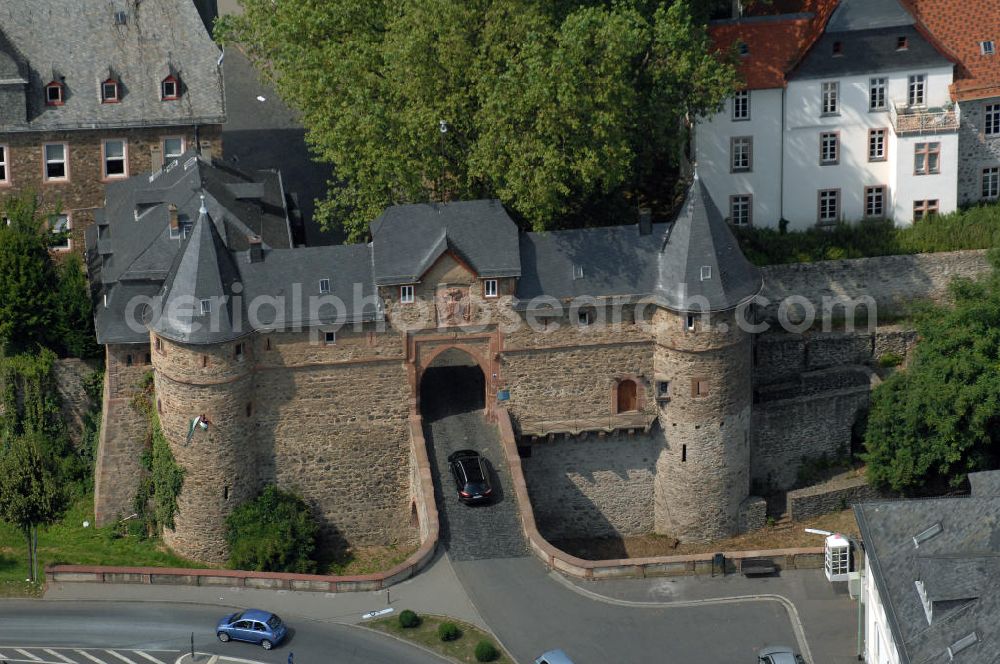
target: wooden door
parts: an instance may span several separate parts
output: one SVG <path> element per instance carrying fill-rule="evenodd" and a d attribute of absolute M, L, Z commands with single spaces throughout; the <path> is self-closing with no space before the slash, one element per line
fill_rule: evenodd
<path fill-rule="evenodd" d="M 631 380 L 623 380 L 618 384 L 617 391 L 617 412 L 637 411 L 637 386 L 635 382 Z"/>

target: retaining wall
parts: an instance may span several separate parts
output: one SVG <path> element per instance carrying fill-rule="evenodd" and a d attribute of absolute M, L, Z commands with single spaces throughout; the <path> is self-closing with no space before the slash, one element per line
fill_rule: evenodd
<path fill-rule="evenodd" d="M 856 503 L 880 497 L 880 492 L 868 484 L 865 477 L 851 473 L 820 484 L 788 492 L 787 497 L 787 511 L 792 520 L 801 520 L 841 510 Z"/>

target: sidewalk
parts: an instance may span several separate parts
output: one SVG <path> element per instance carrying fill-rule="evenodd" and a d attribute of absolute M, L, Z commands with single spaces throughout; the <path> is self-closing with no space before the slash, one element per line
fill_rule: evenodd
<path fill-rule="evenodd" d="M 364 622 L 363 614 L 388 608 L 398 611 L 410 609 L 418 612 L 450 616 L 489 630 L 479 613 L 469 599 L 457 578 L 448 557 L 439 550 L 433 562 L 414 578 L 381 591 L 345 593 L 331 593 L 257 589 L 219 586 L 215 587 L 150 585 L 144 584 L 50 583 L 42 600 L 79 600 L 90 601 L 186 603 L 244 608 L 251 607 L 266 609 L 282 615 L 320 621 L 355 624 Z"/>

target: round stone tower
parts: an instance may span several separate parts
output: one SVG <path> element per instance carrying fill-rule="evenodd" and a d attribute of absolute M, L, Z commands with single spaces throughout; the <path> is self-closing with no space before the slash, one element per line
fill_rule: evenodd
<path fill-rule="evenodd" d="M 654 530 L 687 541 L 722 538 L 735 535 L 739 528 L 741 504 L 749 495 L 752 358 L 751 335 L 745 320 L 746 306 L 762 287 L 760 272 L 744 258 L 732 233 L 697 176 L 681 213 L 665 237 L 661 251 L 658 307 L 652 317 L 655 341 L 654 368 L 659 398 L 659 421 L 666 440 L 657 462 L 654 504 Z"/>
<path fill-rule="evenodd" d="M 242 286 L 235 260 L 222 241 L 218 228 L 207 212 L 203 198 L 201 211 L 164 287 L 160 309 L 149 323 L 155 386 L 155 404 L 164 434 L 177 463 L 183 469 L 184 477 L 172 530 L 165 529 L 164 541 L 179 554 L 206 561 L 221 562 L 229 556 L 225 541 L 225 520 L 235 506 L 256 494 L 257 486 L 254 414 L 253 339 L 242 301 Z M 207 425 L 190 430 L 193 419 L 200 417 Z"/>

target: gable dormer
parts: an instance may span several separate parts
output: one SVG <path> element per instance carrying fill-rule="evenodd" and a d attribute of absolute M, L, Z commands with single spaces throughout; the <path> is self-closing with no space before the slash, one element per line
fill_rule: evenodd
<path fill-rule="evenodd" d="M 46 106 L 61 106 L 65 103 L 66 95 L 66 84 L 57 78 L 54 78 L 44 86 L 44 102 Z"/>
<path fill-rule="evenodd" d="M 122 96 L 122 85 L 119 75 L 109 67 L 106 78 L 99 82 L 99 96 L 102 104 L 107 104 L 120 103 Z"/>

